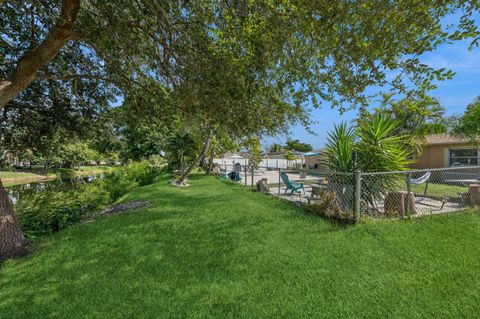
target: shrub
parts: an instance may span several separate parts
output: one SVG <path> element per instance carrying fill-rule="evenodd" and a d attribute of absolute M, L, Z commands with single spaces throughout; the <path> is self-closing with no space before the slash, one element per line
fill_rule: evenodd
<path fill-rule="evenodd" d="M 158 174 L 158 169 L 151 166 L 146 162 L 132 163 L 123 167 L 116 168 L 112 172 L 107 174 L 103 180 L 97 180 L 90 184 L 85 184 L 80 186 L 73 190 L 67 191 L 46 191 L 29 195 L 25 195 L 16 207 L 16 212 L 21 226 L 27 237 L 32 238 L 53 233 L 71 224 L 76 223 L 97 212 L 103 209 L 122 196 L 140 186 L 152 183 Z"/>
<path fill-rule="evenodd" d="M 167 164 L 167 160 L 163 157 L 159 155 L 151 155 L 148 159 L 149 165 L 155 168 L 160 169 L 164 168 Z"/>
<path fill-rule="evenodd" d="M 17 169 L 13 166 L 7 163 L 1 163 L 0 166 L 0 170 L 6 172 L 15 172 L 16 170 Z"/>
<path fill-rule="evenodd" d="M 113 201 L 114 201 L 133 190 L 137 187 L 147 185 L 152 183 L 158 174 L 158 169 L 150 165 L 147 161 L 136 163 L 131 163 L 125 166 L 117 168 L 110 173 L 106 175 L 104 179 L 102 180 L 103 186 L 109 193 Z"/>
<path fill-rule="evenodd" d="M 334 128 L 328 135 L 325 164 L 330 174 L 329 183 L 330 187 L 337 190 L 343 188 L 348 188 L 347 192 L 341 196 L 342 203 L 346 203 L 353 198 L 353 191 L 354 179 L 342 173 L 353 174 L 357 170 L 364 172 L 372 172 L 399 171 L 404 170 L 408 167 L 410 154 L 405 145 L 404 136 L 397 136 L 395 132 L 400 123 L 387 114 L 376 113 L 367 115 L 353 127 L 348 127 L 346 123 L 342 123 Z M 374 182 L 369 182 L 368 187 L 364 188 L 362 199 L 369 205 L 373 205 L 384 196 L 386 192 L 394 187 L 399 181 L 399 175 L 391 174 L 386 174 L 377 177 Z"/>
<path fill-rule="evenodd" d="M 336 195 L 334 191 L 324 191 L 320 196 L 319 200 L 314 202 L 314 203 L 306 206 L 307 210 L 308 210 L 316 215 L 327 218 L 344 223 L 350 223 L 354 222 L 354 217 L 351 211 L 346 211 L 342 209 L 342 205 Z"/>
<path fill-rule="evenodd" d="M 79 189 L 72 191 L 47 191 L 40 193 L 26 195 L 19 203 L 16 208 L 18 218 L 23 230 L 28 237 L 33 238 L 58 231 L 68 225 L 78 222 L 88 216 L 106 207 L 111 201 L 110 196 L 106 190 L 94 184 L 92 185 L 83 185 Z"/>
<path fill-rule="evenodd" d="M 72 179 L 76 177 L 77 176 L 77 172 L 73 169 L 67 168 L 57 168 L 59 169 L 55 169 L 55 173 L 59 174 L 61 179 L 65 180 L 68 179 Z"/>

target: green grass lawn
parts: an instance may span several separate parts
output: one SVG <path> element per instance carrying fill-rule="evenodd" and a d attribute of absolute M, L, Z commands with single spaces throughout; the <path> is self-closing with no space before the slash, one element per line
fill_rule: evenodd
<path fill-rule="evenodd" d="M 0 171 L 0 179 L 2 180 L 2 184 L 6 187 L 33 182 L 37 182 L 43 180 L 48 180 L 53 179 L 57 176 L 54 174 L 43 175 L 30 172 L 8 172 Z"/>
<path fill-rule="evenodd" d="M 0 179 L 27 179 L 42 178 L 46 178 L 44 177 L 46 176 L 33 173 L 25 172 L 8 172 L 0 171 Z"/>
<path fill-rule="evenodd" d="M 468 191 L 467 187 L 458 186 L 452 185 L 429 183 L 427 192 L 427 196 L 430 196 L 440 198 L 459 198 L 459 193 Z M 412 191 L 418 195 L 423 196 L 425 188 L 425 185 L 412 185 Z"/>
<path fill-rule="evenodd" d="M 431 217 L 410 221 L 381 221 L 341 227 L 311 215 L 282 201 L 215 178 L 197 174 L 190 181 L 192 187 L 183 189 L 170 186 L 166 177 L 127 196 L 126 200 L 149 200 L 153 206 L 141 210 L 71 227 L 38 243 L 34 253 L 21 259 L 5 262 L 0 269 L 0 318 L 206 318 L 307 318 L 459 318 L 476 317 L 480 311 L 480 213 L 470 213 Z"/>
<path fill-rule="evenodd" d="M 427 195 L 428 197 L 443 198 L 458 198 L 460 193 L 469 191 L 466 186 L 460 186 L 443 184 L 433 183 L 429 183 L 428 188 Z M 417 196 L 422 197 L 424 193 L 425 189 L 425 184 L 420 185 L 411 185 L 412 191 Z M 408 190 L 404 182 L 399 182 L 397 190 L 404 191 Z"/>
<path fill-rule="evenodd" d="M 79 167 L 78 172 L 82 173 L 86 173 L 90 174 L 95 173 L 101 173 L 112 170 L 114 168 L 110 166 L 80 166 L 80 169 Z"/>

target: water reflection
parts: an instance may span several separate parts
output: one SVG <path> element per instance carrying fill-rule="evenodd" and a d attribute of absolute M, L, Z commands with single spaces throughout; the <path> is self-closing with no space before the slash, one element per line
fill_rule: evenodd
<path fill-rule="evenodd" d="M 24 195 L 43 192 L 44 191 L 65 191 L 72 190 L 81 185 L 86 183 L 90 183 L 99 178 L 103 178 L 104 175 L 91 175 L 93 176 L 80 177 L 76 177 L 72 179 L 57 179 L 48 181 L 34 182 L 23 184 L 6 187 L 7 192 L 14 205 L 18 203 Z"/>

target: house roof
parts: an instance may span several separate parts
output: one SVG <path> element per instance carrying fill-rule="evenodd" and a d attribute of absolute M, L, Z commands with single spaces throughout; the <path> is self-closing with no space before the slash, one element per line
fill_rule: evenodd
<path fill-rule="evenodd" d="M 434 145 L 453 144 L 468 144 L 472 142 L 468 139 L 455 136 L 448 134 L 434 134 L 426 136 L 426 145 Z"/>

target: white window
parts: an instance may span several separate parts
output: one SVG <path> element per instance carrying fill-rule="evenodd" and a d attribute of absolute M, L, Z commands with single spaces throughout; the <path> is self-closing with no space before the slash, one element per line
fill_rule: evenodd
<path fill-rule="evenodd" d="M 474 148 L 470 148 L 466 149 L 450 149 L 449 152 L 449 160 L 450 166 L 475 166 L 479 164 L 479 154 L 478 149 Z"/>

